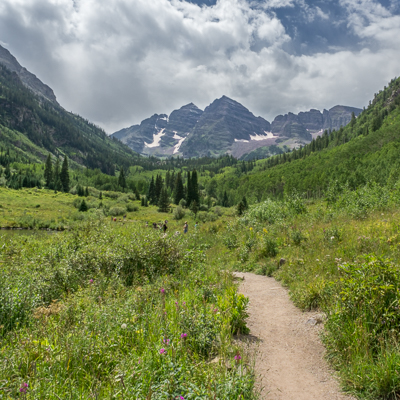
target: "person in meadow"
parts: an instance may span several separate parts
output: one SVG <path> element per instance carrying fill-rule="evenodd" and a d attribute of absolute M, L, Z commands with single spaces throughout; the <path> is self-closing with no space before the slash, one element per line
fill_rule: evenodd
<path fill-rule="evenodd" d="M 165 234 L 168 228 L 167 225 L 168 221 L 166 220 L 165 220 L 162 227 L 163 229 L 164 234 Z"/>
<path fill-rule="evenodd" d="M 186 234 L 188 231 L 188 222 L 186 221 L 183 228 L 183 232 Z"/>

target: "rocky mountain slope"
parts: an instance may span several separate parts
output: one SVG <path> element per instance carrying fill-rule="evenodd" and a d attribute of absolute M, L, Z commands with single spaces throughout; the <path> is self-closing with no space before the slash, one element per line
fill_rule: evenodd
<path fill-rule="evenodd" d="M 224 96 L 216 100 L 202 111 L 192 103 L 172 112 L 170 116 L 156 114 L 141 123 L 119 131 L 112 135 L 136 151 L 145 155 L 166 156 L 179 155 L 185 157 L 218 156 L 222 154 L 230 154 L 239 158 L 251 153 L 270 155 L 272 147 L 276 154 L 277 145 L 281 148 L 294 148 L 310 143 L 313 138 L 322 134 L 324 130 L 336 130 L 349 123 L 353 112 L 357 116 L 362 110 L 357 108 L 342 106 L 336 106 L 323 112 L 313 109 L 307 112 L 301 112 L 297 115 L 292 113 L 277 116 L 271 124 L 261 117 L 254 116 L 249 110 L 239 103 Z"/>
<path fill-rule="evenodd" d="M 0 45 L 0 64 L 4 65 L 8 70 L 17 74 L 24 86 L 25 86 L 38 96 L 51 102 L 58 105 L 55 95 L 53 91 L 50 87 L 39 80 L 36 76 L 20 65 L 16 58 L 6 49 Z"/>

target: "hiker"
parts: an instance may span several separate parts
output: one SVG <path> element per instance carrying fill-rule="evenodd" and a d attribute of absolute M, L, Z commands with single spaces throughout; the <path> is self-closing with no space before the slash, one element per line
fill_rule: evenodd
<path fill-rule="evenodd" d="M 167 222 L 169 221 L 165 220 L 163 225 L 162 228 L 165 235 L 166 232 L 168 228 L 167 225 Z"/>
<path fill-rule="evenodd" d="M 186 234 L 188 231 L 188 225 L 187 221 L 186 221 L 183 228 L 183 232 Z"/>

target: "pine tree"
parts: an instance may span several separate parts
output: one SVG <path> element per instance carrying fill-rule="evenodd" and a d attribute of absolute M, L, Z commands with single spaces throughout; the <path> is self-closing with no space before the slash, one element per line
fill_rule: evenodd
<path fill-rule="evenodd" d="M 180 200 L 184 198 L 184 190 L 181 173 L 179 172 L 177 175 L 175 183 L 174 200 L 174 204 L 178 205 L 180 201 Z"/>
<path fill-rule="evenodd" d="M 196 201 L 197 205 L 200 204 L 199 197 L 199 191 L 198 184 L 197 171 L 194 169 L 192 172 L 191 180 L 192 198 L 193 201 Z"/>
<path fill-rule="evenodd" d="M 126 187 L 126 180 L 124 170 L 122 166 L 118 177 L 118 186 L 120 186 L 123 190 L 124 191 Z"/>
<path fill-rule="evenodd" d="M 162 188 L 161 191 L 158 203 L 158 207 L 159 207 L 158 211 L 161 212 L 169 212 L 169 200 L 168 193 L 166 188 Z"/>
<path fill-rule="evenodd" d="M 47 158 L 46 161 L 44 172 L 44 177 L 46 184 L 47 187 L 50 187 L 53 177 L 53 171 L 50 153 L 49 153 Z"/>
<path fill-rule="evenodd" d="M 149 186 L 147 197 L 147 198 L 151 205 L 152 204 L 153 204 L 155 197 L 155 187 L 154 178 L 153 175 Z"/>
<path fill-rule="evenodd" d="M 67 156 L 65 156 L 64 159 L 61 170 L 60 175 L 60 179 L 63 191 L 67 193 L 69 192 L 70 188 L 70 180 L 68 167 L 68 163 Z"/>
<path fill-rule="evenodd" d="M 87 205 L 84 199 L 83 199 L 80 205 L 79 210 L 81 212 L 86 212 L 88 209 Z"/>
<path fill-rule="evenodd" d="M 161 191 L 163 187 L 163 181 L 161 175 L 157 175 L 155 183 L 155 189 L 154 191 L 155 195 L 154 204 L 158 204 L 159 199 L 161 195 Z"/>
<path fill-rule="evenodd" d="M 226 190 L 225 190 L 223 195 L 222 204 L 223 207 L 229 207 L 229 201 Z"/>
<path fill-rule="evenodd" d="M 192 200 L 193 200 L 193 196 L 192 185 L 191 175 L 190 171 L 188 171 L 187 176 L 187 192 L 186 199 L 187 205 L 189 208 Z"/>

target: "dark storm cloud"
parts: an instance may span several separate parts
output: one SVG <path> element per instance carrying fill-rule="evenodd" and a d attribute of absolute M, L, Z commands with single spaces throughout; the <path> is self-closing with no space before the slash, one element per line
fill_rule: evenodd
<path fill-rule="evenodd" d="M 339 103 L 356 106 L 364 106 L 374 93 L 398 73 L 400 24 L 396 2 L 388 0 L 380 3 L 370 0 L 321 1 L 317 0 L 265 0 L 247 2 L 243 0 L 209 0 L 188 2 L 175 0 L 111 0 L 104 2 L 93 0 L 3 0 L 0 4 L 0 40 L 18 59 L 21 63 L 54 89 L 60 103 L 65 107 L 105 127 L 109 132 L 138 122 L 154 113 L 168 113 L 186 103 L 193 102 L 202 107 L 223 94 L 234 98 L 256 113 L 270 119 L 280 113 L 332 106 Z"/>

